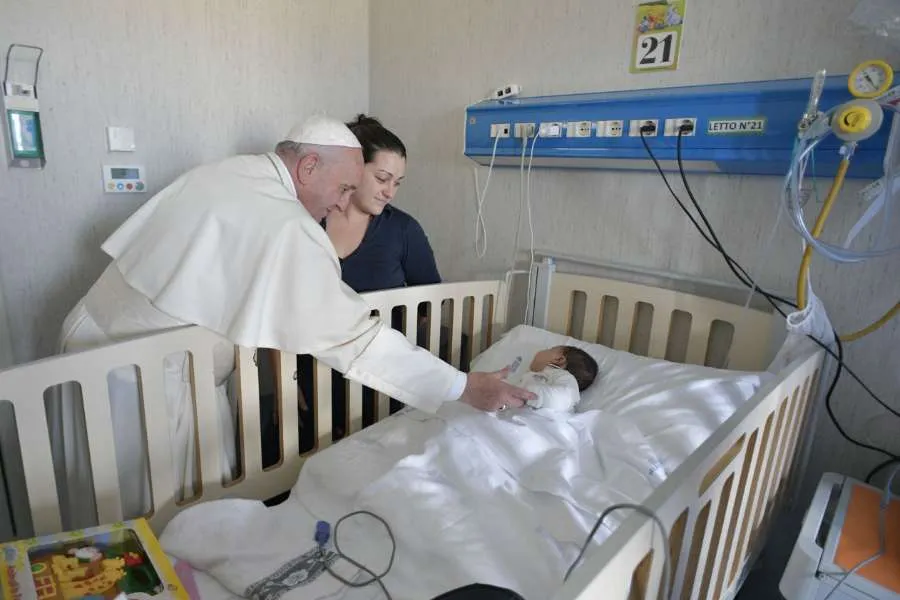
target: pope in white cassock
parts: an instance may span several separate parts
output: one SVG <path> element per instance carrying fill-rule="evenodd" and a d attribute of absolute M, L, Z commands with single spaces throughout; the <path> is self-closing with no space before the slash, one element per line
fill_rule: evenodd
<path fill-rule="evenodd" d="M 502 380 L 502 374 L 463 373 L 414 345 L 378 318 L 373 318 L 365 301 L 342 282 L 336 251 L 319 223 L 332 209 L 344 210 L 364 171 L 360 143 L 341 122 L 317 116 L 291 132 L 272 154 L 238 156 L 191 170 L 148 201 L 101 246 L 114 260 L 67 318 L 62 331 L 61 351 L 71 352 L 189 324 L 199 325 L 223 337 L 214 361 L 225 478 L 229 478 L 236 465 L 233 418 L 225 386 L 234 366 L 234 345 L 269 348 L 312 356 L 356 381 L 424 411 L 435 412 L 443 402 L 461 400 L 488 412 L 521 405 L 535 396 Z M 115 370 L 110 377 L 110 394 L 124 517 L 144 514 L 151 506 L 136 373 L 132 367 Z M 51 412 L 52 441 L 65 528 L 93 525 L 97 516 L 90 493 L 87 446 L 81 416 L 73 408 L 70 390 Z M 194 428 L 189 368 L 185 355 L 166 359 L 165 398 L 144 398 L 145 402 L 166 401 L 178 487 L 191 490 L 195 479 Z"/>

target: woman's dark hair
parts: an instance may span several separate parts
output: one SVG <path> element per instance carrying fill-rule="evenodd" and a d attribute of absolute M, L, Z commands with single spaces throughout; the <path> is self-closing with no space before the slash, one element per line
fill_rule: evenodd
<path fill-rule="evenodd" d="M 377 152 L 383 150 L 393 152 L 405 159 L 407 155 L 405 146 L 395 134 L 383 126 L 378 119 L 360 113 L 355 120 L 346 124 L 362 145 L 362 150 L 365 164 L 372 162 Z"/>

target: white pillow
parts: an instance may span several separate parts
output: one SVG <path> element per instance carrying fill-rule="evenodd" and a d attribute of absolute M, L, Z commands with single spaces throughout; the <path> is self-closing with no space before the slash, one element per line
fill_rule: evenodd
<path fill-rule="evenodd" d="M 680 364 L 660 359 L 643 357 L 521 324 L 511 330 L 497 342 L 472 361 L 471 371 L 496 371 L 509 365 L 520 355 L 526 364 L 537 351 L 559 345 L 569 345 L 582 348 L 598 362 L 598 376 L 594 383 L 583 392 L 578 411 L 600 410 L 626 418 L 636 424 L 670 473 L 701 444 L 744 402 L 772 375 L 768 373 L 751 373 Z"/>

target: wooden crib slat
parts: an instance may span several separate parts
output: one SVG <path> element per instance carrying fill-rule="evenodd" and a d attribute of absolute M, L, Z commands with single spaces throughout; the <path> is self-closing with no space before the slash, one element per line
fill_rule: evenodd
<path fill-rule="evenodd" d="M 86 374 L 80 381 L 84 401 L 85 421 L 90 458 L 92 481 L 95 494 L 99 523 L 119 522 L 123 517 L 119 486 L 114 435 L 107 381 L 104 373 L 95 371 Z"/>
<path fill-rule="evenodd" d="M 687 364 L 704 365 L 707 351 L 711 325 L 711 320 L 707 318 L 703 319 L 697 315 L 692 315 L 693 317 L 686 355 Z"/>
<path fill-rule="evenodd" d="M 439 302 L 432 302 L 429 321 L 429 348 L 432 354 L 439 356 L 440 352 L 440 338 L 442 321 L 441 306 Z"/>
<path fill-rule="evenodd" d="M 570 319 L 572 310 L 572 303 L 576 289 L 557 285 L 555 285 L 551 288 L 550 295 L 550 304 L 557 309 L 548 311 L 547 320 L 547 328 L 551 331 L 561 333 L 566 332 L 569 319 Z"/>
<path fill-rule="evenodd" d="M 331 445 L 332 441 L 333 414 L 332 407 L 332 380 L 331 375 L 332 371 L 327 365 L 315 360 L 315 374 L 314 403 L 316 407 L 316 428 L 317 450 L 321 450 Z"/>
<path fill-rule="evenodd" d="M 453 302 L 452 321 L 451 348 L 451 364 L 459 369 L 461 360 L 461 344 L 463 312 L 463 301 L 460 297 Z"/>
<path fill-rule="evenodd" d="M 665 357 L 671 323 L 672 310 L 663 313 L 654 307 L 652 320 L 648 355 L 653 358 L 664 359 Z"/>
<path fill-rule="evenodd" d="M 725 505 L 715 553 L 709 575 L 708 594 L 717 597 L 716 593 L 722 586 L 728 570 L 728 559 L 731 547 L 734 543 L 730 525 L 734 514 L 739 508 L 736 504 L 739 496 L 739 479 L 740 475 L 739 468 L 743 466 L 744 460 L 743 448 L 735 460 L 736 470 L 730 487 L 727 491 L 728 495 L 727 505 Z"/>
<path fill-rule="evenodd" d="M 204 486 L 212 485 L 217 487 L 224 486 L 222 468 L 224 458 L 222 454 L 222 436 L 219 415 L 219 403 L 216 391 L 212 354 L 207 351 L 191 352 L 191 374 L 195 398 L 200 458 L 201 480 Z"/>
<path fill-rule="evenodd" d="M 153 497 L 153 509 L 156 514 L 165 508 L 171 512 L 171 507 L 161 506 L 174 500 L 176 492 L 176 479 L 173 467 L 173 450 L 169 433 L 169 423 L 165 399 L 164 366 L 162 361 L 150 360 L 139 364 L 141 376 L 141 386 L 147 441 L 150 481 Z"/>
<path fill-rule="evenodd" d="M 473 300 L 472 319 L 472 333 L 469 340 L 470 348 L 470 359 L 482 352 L 483 336 L 486 325 L 484 322 L 484 297 L 480 295 L 476 295 Z"/>
<path fill-rule="evenodd" d="M 349 381 L 349 405 L 348 409 L 349 429 L 349 433 L 354 433 L 362 429 L 363 417 L 362 392 L 363 386 L 358 383 Z"/>
<path fill-rule="evenodd" d="M 258 370 L 254 356 L 259 352 L 245 347 L 237 347 L 236 352 L 236 366 L 237 382 L 239 393 L 238 400 L 240 408 L 237 415 L 240 420 L 240 434 L 239 449 L 242 454 L 242 470 L 246 479 L 254 476 L 262 471 L 261 446 L 261 430 L 259 402 L 250 401 L 259 397 L 259 387 Z"/>
<path fill-rule="evenodd" d="M 299 412 L 300 408 L 298 387 L 299 375 L 297 371 L 297 355 L 285 352 L 278 352 L 278 370 L 277 374 L 280 424 L 279 430 L 282 444 L 282 454 L 284 458 L 298 456 L 300 452 L 299 433 Z"/>
<path fill-rule="evenodd" d="M 629 350 L 634 322 L 635 306 L 634 302 L 620 300 L 616 319 L 614 343 L 614 348 L 625 351 Z"/>
<path fill-rule="evenodd" d="M 729 520 L 735 487 L 734 483 L 736 466 L 742 463 L 735 458 L 741 455 L 739 451 L 728 465 L 719 475 L 714 484 L 710 487 L 706 496 L 709 500 L 711 508 L 702 544 L 702 553 L 694 579 L 694 586 L 693 599 L 698 600 L 704 600 L 709 597 L 709 591 L 714 586 L 719 564 L 715 560 L 710 565 L 710 555 L 715 559 L 720 556 L 727 542 L 722 537 L 723 530 Z"/>
<path fill-rule="evenodd" d="M 22 392 L 14 402 L 17 428 L 29 505 L 35 535 L 42 535 L 59 532 L 62 528 L 51 450 L 45 406 L 40 382 L 24 386 Z"/>
<path fill-rule="evenodd" d="M 406 304 L 405 307 L 406 318 L 405 327 L 405 333 L 407 338 L 413 345 L 417 345 L 418 319 L 418 309 L 416 304 Z"/>
<path fill-rule="evenodd" d="M 643 597 L 648 600 L 655 600 L 659 597 L 662 590 L 663 568 L 665 554 L 669 552 L 668 548 L 664 547 L 662 537 L 659 532 L 656 524 L 652 521 L 648 521 L 649 526 L 652 527 L 653 558 L 647 583 L 646 592 Z M 670 563 L 670 569 L 672 568 Z"/>
<path fill-rule="evenodd" d="M 385 394 L 380 392 L 376 392 L 377 402 L 377 420 L 381 420 L 388 417 L 390 414 L 390 397 Z"/>
<path fill-rule="evenodd" d="M 582 340 L 592 343 L 596 343 L 599 338 L 600 326 L 600 322 L 602 311 L 603 299 L 602 295 L 590 294 L 586 297 L 584 321 L 582 329 Z"/>

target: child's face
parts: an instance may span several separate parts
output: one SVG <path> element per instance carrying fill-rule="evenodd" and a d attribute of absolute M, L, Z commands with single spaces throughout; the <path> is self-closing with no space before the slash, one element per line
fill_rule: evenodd
<path fill-rule="evenodd" d="M 541 371 L 547 367 L 552 365 L 561 368 L 565 368 L 566 363 L 563 346 L 556 346 L 536 353 L 529 367 L 531 371 L 536 372 Z"/>

